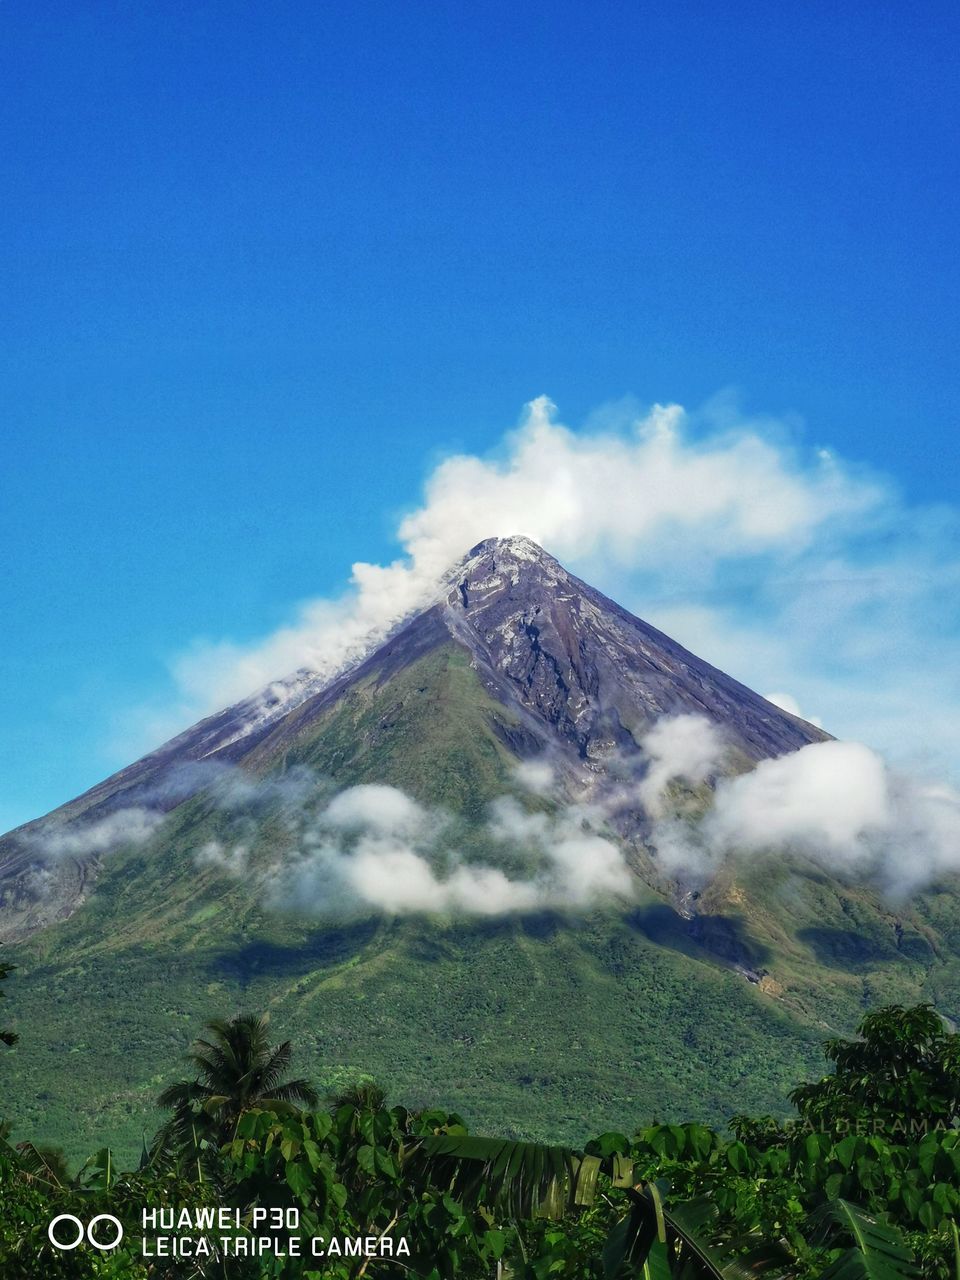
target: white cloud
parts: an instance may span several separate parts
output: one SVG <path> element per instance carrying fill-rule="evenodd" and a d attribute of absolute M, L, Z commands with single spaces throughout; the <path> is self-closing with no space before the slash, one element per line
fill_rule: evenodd
<path fill-rule="evenodd" d="M 104 855 L 124 846 L 142 844 L 152 836 L 165 817 L 162 813 L 139 807 L 128 807 L 114 812 L 100 819 L 84 822 L 82 818 L 67 826 L 49 825 L 35 829 L 17 838 L 34 849 L 38 854 L 52 859 Z"/>
<path fill-rule="evenodd" d="M 349 787 L 323 802 L 325 783 L 305 769 L 259 780 L 225 767 L 197 777 L 206 783 L 222 829 L 220 838 L 206 840 L 192 853 L 195 867 L 249 883 L 269 908 L 326 916 L 371 911 L 395 916 L 414 912 L 490 916 L 536 909 L 582 907 L 631 895 L 631 877 L 617 845 L 598 834 L 591 824 L 603 821 L 600 812 L 575 807 L 555 815 L 529 812 L 511 796 L 494 805 L 484 829 L 490 844 L 506 855 L 507 869 L 464 858 L 451 844 L 449 813 L 423 806 L 398 788 L 378 784 Z M 164 814 L 142 807 L 128 807 L 100 819 L 32 831 L 21 838 L 40 859 L 100 855 L 146 842 L 164 820 Z M 282 821 L 289 848 L 267 864 L 256 848 L 261 829 L 256 817 L 268 806 Z M 41 865 L 31 871 L 28 884 L 41 897 L 51 881 L 50 872 Z M 529 779 L 536 787 L 546 782 L 549 770 L 533 770 Z M 540 869 L 530 872 L 530 853 Z"/>
<path fill-rule="evenodd" d="M 750 855 L 802 853 L 832 871 L 851 867 L 874 878 L 884 890 L 900 895 L 928 886 L 942 876 L 960 871 L 960 792 L 941 784 L 931 784 L 891 769 L 878 754 L 860 743 L 835 741 L 808 745 L 788 755 L 759 763 L 751 772 L 718 781 L 712 807 L 700 823 L 681 822 L 667 815 L 654 826 L 652 841 L 665 868 L 707 876 L 721 859 L 732 852 Z"/>
<path fill-rule="evenodd" d="M 632 883 L 631 874 L 624 861 L 621 851 L 614 842 L 588 830 L 568 829 L 551 842 L 546 850 L 553 863 L 555 888 L 548 887 L 543 900 L 547 903 L 585 907 L 595 902 L 618 898 L 625 899 L 631 897 Z"/>
<path fill-rule="evenodd" d="M 514 768 L 514 775 L 522 787 L 534 794 L 543 797 L 548 796 L 555 786 L 556 780 L 554 768 L 549 762 L 543 759 L 535 759 L 521 762 Z"/>
<path fill-rule="evenodd" d="M 896 764 L 911 771 L 935 769 L 960 779 L 960 667 L 955 658 L 960 638 L 960 525 L 955 516 L 932 518 L 921 509 L 908 509 L 891 498 L 862 529 L 848 530 L 843 538 L 818 541 L 792 563 L 766 557 L 752 567 L 747 587 L 741 574 L 720 572 L 717 585 L 694 600 L 645 599 L 628 589 L 623 601 L 663 631 L 754 689 L 786 689 L 802 708 L 813 708 L 826 729 L 838 737 L 868 742 Z"/>
<path fill-rule="evenodd" d="M 717 726 L 704 716 L 685 714 L 672 717 L 662 717 L 641 740 L 641 747 L 649 761 L 647 772 L 637 789 L 645 810 L 654 818 L 662 815 L 666 789 L 672 781 L 678 780 L 695 785 L 704 781 L 715 771 L 723 756 L 724 744 Z"/>
<path fill-rule="evenodd" d="M 541 902 L 538 886 L 528 881 L 510 879 L 500 869 L 474 864 L 459 864 L 446 876 L 438 875 L 423 856 L 402 845 L 370 840 L 362 841 L 349 857 L 342 858 L 340 865 L 344 879 L 362 903 L 388 914 L 423 912 L 480 915 L 495 915 L 531 909 Z"/>
<path fill-rule="evenodd" d="M 646 767 L 598 792 L 591 801 L 570 803 L 552 810 L 530 809 L 515 796 L 503 795 L 492 802 L 481 833 L 500 854 L 488 861 L 466 860 L 456 847 L 451 815 L 422 805 L 398 788 L 363 784 L 338 792 L 317 811 L 310 803 L 286 810 L 290 848 L 265 868 L 251 856 L 257 831 L 237 843 L 210 841 L 195 854 L 196 865 L 251 882 L 268 908 L 328 917 L 366 912 L 492 916 L 547 908 L 578 909 L 633 900 L 635 881 L 621 842 L 606 832 L 621 810 L 643 807 L 653 820 L 649 838 L 661 867 L 682 877 L 708 878 L 726 857 L 802 854 L 832 871 L 854 868 L 894 895 L 919 889 L 960 868 L 960 792 L 893 771 L 876 752 L 859 743 L 832 741 L 810 745 L 732 777 L 723 775 L 725 745 L 715 726 L 702 715 L 663 717 L 644 738 L 640 759 Z M 692 787 L 719 774 L 707 811 L 689 811 L 669 789 L 675 781 Z M 536 789 L 552 779 L 551 769 L 533 771 Z M 230 821 L 248 822 L 246 815 L 226 810 Z"/>
<path fill-rule="evenodd" d="M 203 845 L 194 855 L 195 864 L 201 869 L 210 868 L 225 872 L 234 877 L 241 878 L 247 873 L 249 848 L 243 844 L 224 846 L 220 841 L 212 840 Z"/>
<path fill-rule="evenodd" d="M 678 406 L 657 406 L 625 433 L 579 435 L 554 421 L 554 407 L 543 397 L 533 402 L 520 429 L 508 438 L 506 459 L 494 462 L 463 456 L 443 461 L 427 481 L 425 506 L 402 521 L 399 536 L 416 563 L 440 570 L 480 537 L 526 534 L 561 556 L 583 558 L 596 551 L 630 565 L 640 550 L 657 544 L 671 560 L 714 535 L 724 556 L 802 545 L 826 522 L 859 515 L 879 501 L 879 489 L 865 481 L 853 479 L 833 460 L 811 459 L 805 466 L 785 447 L 766 440 L 747 424 L 695 440 L 686 435 L 684 411 Z"/>
<path fill-rule="evenodd" d="M 503 796 L 494 801 L 490 807 L 489 831 L 495 839 L 506 844 L 531 844 L 544 845 L 550 838 L 553 822 L 548 813 L 538 810 L 529 810 L 513 797 Z"/>
<path fill-rule="evenodd" d="M 448 816 L 425 808 L 397 788 L 363 785 L 343 790 L 317 816 L 305 812 L 291 850 L 261 871 L 254 868 L 245 845 L 229 847 L 213 840 L 195 854 L 197 864 L 258 885 L 267 907 L 327 917 L 369 911 L 392 915 L 415 913 L 490 916 L 547 908 L 580 908 L 632 896 L 632 879 L 619 847 L 590 826 L 598 816 L 584 809 L 568 809 L 557 815 L 527 812 L 513 797 L 504 797 L 494 805 L 485 833 L 515 867 L 513 875 L 502 867 L 463 859 L 447 838 Z M 530 854 L 539 869 L 530 871 Z"/>
<path fill-rule="evenodd" d="M 404 792 L 390 785 L 365 784 L 349 788 L 337 794 L 329 804 L 323 816 L 325 825 L 346 831 L 368 830 L 378 835 L 414 838 L 425 833 L 431 825 L 430 817 L 421 806 Z"/>
<path fill-rule="evenodd" d="M 550 864 L 548 873 L 539 879 L 544 903 L 586 905 L 592 901 L 631 895 L 631 878 L 620 848 L 614 841 L 599 834 L 605 815 L 601 806 L 569 805 L 554 813 L 526 810 L 514 797 L 501 797 L 492 804 L 487 830 L 492 837 L 507 847 L 529 848 L 538 851 Z"/>
<path fill-rule="evenodd" d="M 788 693 L 782 692 L 775 692 L 763 695 L 769 702 L 793 715 L 798 717 L 819 728 L 823 727 L 822 720 L 815 716 L 805 715 L 801 709 L 797 699 Z"/>
<path fill-rule="evenodd" d="M 443 460 L 427 479 L 423 504 L 401 520 L 397 534 L 405 555 L 386 567 L 360 562 L 353 566 L 350 586 L 340 598 L 306 601 L 289 624 L 260 642 L 245 647 L 228 642 L 196 645 L 172 665 L 180 700 L 169 731 L 276 682 L 303 667 L 327 678 L 354 662 L 404 617 L 432 600 L 443 573 L 483 537 L 527 534 L 576 570 L 630 602 L 633 591 L 644 591 L 634 602 L 641 613 L 683 584 L 684 592 L 711 596 L 731 567 L 742 577 L 745 569 L 759 575 L 831 554 L 859 528 L 876 525 L 893 501 L 887 488 L 823 451 L 799 451 L 770 423 L 738 420 L 729 412 L 687 416 L 679 406 L 656 406 L 647 414 L 606 415 L 604 430 L 576 433 L 556 421 L 552 404 L 543 396 L 529 404 L 524 419 L 493 458 L 459 455 Z M 769 637 L 775 631 L 765 619 L 754 629 Z M 791 675 L 789 652 L 780 659 L 784 678 Z"/>
<path fill-rule="evenodd" d="M 889 826 L 891 819 L 887 771 L 879 755 L 858 743 L 828 742 L 809 745 L 789 755 L 760 762 L 753 771 L 718 785 L 715 802 L 708 824 L 712 840 L 732 848 L 763 849 L 791 844 L 827 859 L 838 857 L 851 859 L 868 854 L 870 837 Z"/>

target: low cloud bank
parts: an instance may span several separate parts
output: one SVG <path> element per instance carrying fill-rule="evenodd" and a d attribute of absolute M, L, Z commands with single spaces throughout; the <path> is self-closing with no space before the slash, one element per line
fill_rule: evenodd
<path fill-rule="evenodd" d="M 419 913 L 489 916 L 551 908 L 573 910 L 631 900 L 635 885 L 622 842 L 611 836 L 624 812 L 648 815 L 648 844 L 664 872 L 707 880 L 726 857 L 803 855 L 831 870 L 860 874 L 894 897 L 916 892 L 960 870 L 960 793 L 945 784 L 926 782 L 893 769 L 875 752 L 860 743 L 835 741 L 812 744 L 734 777 L 724 775 L 727 747 L 720 729 L 703 715 L 679 715 L 660 719 L 642 739 L 640 751 L 580 801 L 571 802 L 562 777 L 570 764 L 544 758 L 517 765 L 514 779 L 529 794 L 527 803 L 509 794 L 493 800 L 482 825 L 468 855 L 458 848 L 458 822 L 450 813 L 423 805 L 395 786 L 366 784 L 331 793 L 330 783 L 304 768 L 258 781 L 232 768 L 191 776 L 193 784 L 203 781 L 223 835 L 200 844 L 193 857 L 198 869 L 248 881 L 268 909 L 293 910 L 324 918 L 369 911 L 392 915 Z M 97 819 L 41 828 L 21 837 L 40 861 L 101 855 L 143 844 L 154 836 L 167 815 L 147 806 L 129 806 Z M 267 864 L 259 850 L 265 821 L 273 824 L 285 851 Z M 162 795 L 185 784 L 184 779 L 164 782 Z"/>
<path fill-rule="evenodd" d="M 722 743 L 701 731 L 697 717 L 680 717 L 657 726 L 650 738 L 679 746 L 675 755 L 666 749 L 653 762 L 641 789 L 656 789 L 648 809 L 655 820 L 650 840 L 662 864 L 669 870 L 706 877 L 729 853 L 752 854 L 800 852 L 830 869 L 854 870 L 869 876 L 891 894 L 902 895 L 924 888 L 943 876 L 960 871 L 960 793 L 949 786 L 925 782 L 894 771 L 877 753 L 860 743 L 833 741 L 808 745 L 788 755 L 759 763 L 751 772 L 718 781 L 711 806 L 697 823 L 671 816 L 666 785 L 685 776 L 682 765 L 696 757 L 695 742 L 700 734 L 703 750 L 699 768 L 708 772 L 722 763 Z"/>
<path fill-rule="evenodd" d="M 80 816 L 68 821 L 48 819 L 28 831 L 15 835 L 16 842 L 40 859 L 55 862 L 63 858 L 105 856 L 125 847 L 136 847 L 149 841 L 177 806 L 200 791 L 207 793 L 213 806 L 228 815 L 233 814 L 253 832 L 255 814 L 272 807 L 288 815 L 300 812 L 316 792 L 318 777 L 308 768 L 296 767 L 278 775 L 262 779 L 249 776 L 234 766 L 214 761 L 188 761 L 176 765 L 136 793 L 137 801 L 99 817 Z"/>
<path fill-rule="evenodd" d="M 324 917 L 371 909 L 389 915 L 424 913 L 490 916 L 548 908 L 580 908 L 631 895 L 631 876 L 619 846 L 593 828 L 599 816 L 587 810 L 567 809 L 556 815 L 529 812 L 511 796 L 494 802 L 483 832 L 502 853 L 506 867 L 470 860 L 448 846 L 449 815 L 428 809 L 395 787 L 367 784 L 341 791 L 317 814 L 305 819 L 292 852 L 260 874 L 265 905 Z M 240 849 L 206 848 L 198 858 L 202 865 L 216 865 L 235 876 L 249 874 L 246 856 Z"/>
<path fill-rule="evenodd" d="M 631 899 L 636 885 L 621 842 L 609 835 L 624 810 L 645 811 L 650 821 L 648 844 L 667 873 L 707 880 L 726 857 L 804 855 L 832 871 L 840 869 L 864 875 L 884 893 L 903 897 L 960 870 L 960 795 L 953 788 L 903 776 L 863 744 L 832 741 L 810 745 L 732 778 L 723 774 L 727 749 L 721 730 L 703 715 L 663 717 L 644 737 L 630 778 L 621 778 L 578 803 L 563 801 L 557 769 L 546 759 L 525 762 L 515 769 L 516 780 L 537 800 L 553 799 L 555 809 L 530 808 L 512 795 L 493 800 L 482 829 L 498 865 L 466 859 L 451 846 L 452 816 L 423 806 L 395 787 L 374 785 L 355 786 L 325 799 L 319 812 L 299 818 L 290 853 L 265 871 L 252 872 L 245 843 L 204 848 L 197 861 L 235 876 L 258 875 L 268 907 L 326 916 L 369 910 L 395 915 L 422 912 L 489 916 L 551 907 L 575 909 Z M 710 786 L 690 804 L 689 791 Z"/>
<path fill-rule="evenodd" d="M 724 742 L 718 727 L 705 716 L 688 714 L 661 718 L 642 739 L 641 748 L 649 763 L 646 774 L 638 785 L 639 797 L 647 813 L 655 819 L 663 815 L 669 785 L 675 781 L 694 786 L 709 778 L 719 766 L 724 754 Z"/>
<path fill-rule="evenodd" d="M 164 818 L 164 814 L 148 808 L 139 806 L 119 809 L 102 818 L 87 822 L 81 819 L 67 825 L 46 825 L 17 838 L 39 856 L 55 861 L 67 857 L 86 857 L 108 854 L 123 846 L 142 844 L 154 834 Z"/>
<path fill-rule="evenodd" d="M 830 866 L 871 872 L 895 895 L 921 889 L 944 875 L 960 871 L 960 793 L 946 785 L 926 783 L 891 770 L 878 754 L 859 743 L 829 742 L 809 745 L 789 756 L 762 763 L 751 773 L 719 785 L 714 806 L 706 824 L 708 838 L 717 849 L 741 848 L 751 851 L 772 847 L 796 848 Z"/>

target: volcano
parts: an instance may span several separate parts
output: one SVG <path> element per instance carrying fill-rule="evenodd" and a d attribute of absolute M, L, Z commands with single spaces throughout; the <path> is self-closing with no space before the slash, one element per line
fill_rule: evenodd
<path fill-rule="evenodd" d="M 498 1131 L 563 1139 L 658 1118 L 720 1120 L 737 1111 L 784 1110 L 787 1088 L 815 1065 L 822 1036 L 849 1028 L 871 1000 L 934 998 L 946 1012 L 960 1013 L 960 947 L 952 889 L 892 908 L 863 885 L 802 859 L 729 859 L 708 884 L 685 885 L 656 865 L 642 793 L 646 735 L 665 718 L 695 715 L 724 741 L 723 770 L 738 772 L 830 737 L 716 669 L 575 577 L 529 538 L 487 538 L 449 569 L 431 602 L 332 679 L 304 670 L 201 722 L 66 805 L 0 840 L 0 935 L 20 973 L 10 996 L 22 1042 L 5 1063 L 9 1119 L 64 1145 L 138 1147 L 143 1111 L 205 1018 L 243 1008 L 268 1009 L 318 1079 L 331 1086 L 373 1075 L 401 1100 L 441 1102 Z M 605 811 L 604 843 L 616 845 L 631 876 L 629 900 L 538 905 L 528 910 L 418 913 L 343 907 L 315 877 L 312 900 L 280 901 L 263 890 L 305 829 L 291 827 L 290 804 L 311 812 L 354 787 L 394 788 L 424 812 L 444 814 L 444 839 L 464 866 L 486 858 L 490 809 L 505 799 L 538 823 L 615 791 L 621 802 Z M 517 783 L 525 765 L 549 764 L 551 790 L 532 794 Z M 451 854 L 440 842 L 434 851 L 441 876 Z M 696 801 L 709 805 L 709 776 Z"/>

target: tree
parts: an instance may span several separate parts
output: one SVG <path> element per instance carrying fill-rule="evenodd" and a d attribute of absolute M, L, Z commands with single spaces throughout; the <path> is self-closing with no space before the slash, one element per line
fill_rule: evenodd
<path fill-rule="evenodd" d="M 916 1136 L 933 1128 L 948 1129 L 960 1124 L 960 1036 L 950 1033 L 930 1003 L 913 1007 L 887 1006 L 867 1014 L 858 1026 L 859 1040 L 828 1040 L 824 1046 L 826 1057 L 835 1064 L 834 1072 L 817 1082 L 800 1085 L 789 1095 L 804 1121 L 815 1130 L 863 1131 Z"/>
<path fill-rule="evenodd" d="M 218 1145 L 232 1138 L 239 1118 L 248 1110 L 277 1104 L 294 1109 L 300 1106 L 316 1107 L 319 1100 L 316 1090 L 306 1079 L 284 1080 L 293 1054 L 290 1041 L 270 1046 L 267 1015 L 239 1014 L 229 1020 L 212 1020 L 204 1025 L 210 1037 L 197 1039 L 187 1060 L 196 1068 L 196 1079 L 176 1082 L 161 1093 L 157 1105 L 173 1111 L 168 1133 L 181 1142 L 206 1138 Z"/>

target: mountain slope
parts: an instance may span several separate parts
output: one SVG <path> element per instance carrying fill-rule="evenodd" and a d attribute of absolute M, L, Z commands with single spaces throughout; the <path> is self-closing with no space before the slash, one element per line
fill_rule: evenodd
<path fill-rule="evenodd" d="M 327 1085 L 372 1073 L 401 1097 L 449 1102 L 486 1127 L 559 1138 L 652 1118 L 681 1118 L 698 1098 L 698 1118 L 719 1120 L 734 1110 L 779 1110 L 790 1084 L 814 1067 L 820 1037 L 852 1025 L 865 1002 L 933 996 L 946 1012 L 960 1013 L 959 939 L 951 929 L 952 887 L 895 913 L 867 888 L 797 860 L 732 861 L 695 900 L 659 871 L 644 842 L 646 815 L 636 799 L 608 819 L 636 876 L 634 902 L 488 918 L 389 918 L 354 906 L 338 912 L 320 900 L 279 911 L 269 895 L 271 869 L 311 837 L 309 820 L 332 796 L 358 784 L 390 784 L 446 818 L 445 839 L 466 860 L 507 866 L 485 827 L 491 801 L 507 795 L 535 816 L 643 774 L 643 736 L 664 715 L 695 711 L 720 726 L 735 770 L 827 737 L 716 670 L 571 576 L 523 538 L 480 543 L 450 574 L 436 602 L 324 688 L 308 672 L 204 722 L 44 820 L 5 838 L 0 851 L 1 921 L 20 967 L 10 1000 L 23 1039 L 4 1062 L 9 1118 L 78 1149 L 107 1140 L 138 1147 L 142 1114 L 205 1017 L 243 1007 L 270 1008 L 279 1029 L 303 1048 L 303 1065 Z M 549 758 L 560 786 L 548 796 L 531 796 L 517 783 L 517 762 Z M 160 820 L 135 841 L 96 844 L 105 822 L 141 810 Z M 202 856 L 211 847 L 244 851 L 238 869 Z"/>
<path fill-rule="evenodd" d="M 84 898 L 96 867 L 82 858 L 48 862 L 43 904 L 31 915 L 31 875 L 36 869 L 37 838 L 46 829 L 81 819 L 88 825 L 131 805 L 166 812 L 207 783 L 218 767 L 239 767 L 261 773 L 299 756 L 329 712 L 371 681 L 379 688 L 428 653 L 452 645 L 463 651 L 492 703 L 485 723 L 512 756 L 522 759 L 549 753 L 564 761 L 571 776 L 602 776 L 606 764 L 623 752 L 635 754 L 644 735 L 663 714 L 699 713 L 721 726 L 733 757 L 746 765 L 824 739 L 829 735 L 775 706 L 706 663 L 568 573 L 539 547 L 523 538 L 485 540 L 452 570 L 436 603 L 403 626 L 376 651 L 344 675 L 319 689 L 309 673 L 301 672 L 196 725 L 42 820 L 0 839 L 0 938 L 22 936 L 37 924 L 67 915 Z"/>

